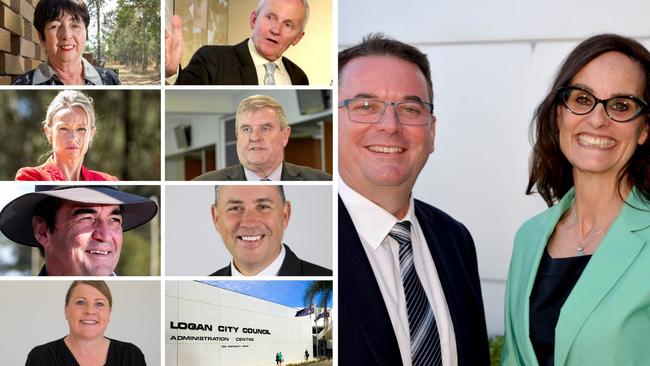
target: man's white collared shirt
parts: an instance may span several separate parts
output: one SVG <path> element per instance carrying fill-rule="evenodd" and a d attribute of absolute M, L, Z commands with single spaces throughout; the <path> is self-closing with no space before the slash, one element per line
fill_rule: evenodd
<path fill-rule="evenodd" d="M 259 176 L 254 172 L 250 170 L 245 167 L 243 167 L 247 182 L 248 181 L 260 181 L 266 179 L 270 180 L 271 181 L 281 181 L 282 170 L 283 164 L 281 163 L 277 168 L 266 177 L 261 177 Z"/>
<path fill-rule="evenodd" d="M 266 73 L 266 69 L 264 65 L 270 62 L 259 54 L 256 49 L 253 42 L 252 38 L 249 38 L 247 43 L 249 51 L 252 57 L 258 79 L 258 85 L 265 85 L 264 82 Z M 292 85 L 291 78 L 282 61 L 282 56 L 273 62 L 277 66 L 274 75 L 275 85 Z"/>
<path fill-rule="evenodd" d="M 283 244 L 281 246 L 281 251 L 277 258 L 267 267 L 254 276 L 256 277 L 261 276 L 277 276 L 284 260 L 286 255 L 286 251 Z M 238 271 L 234 264 L 234 261 L 231 261 L 231 276 L 246 276 Z"/>
<path fill-rule="evenodd" d="M 411 355 L 409 325 L 399 260 L 399 245 L 396 240 L 387 235 L 397 222 L 408 220 L 412 226 L 411 235 L 415 267 L 436 319 L 444 366 L 456 366 L 458 362 L 454 329 L 442 286 L 432 257 L 421 227 L 415 215 L 413 198 L 409 198 L 409 207 L 406 216 L 400 220 L 346 185 L 343 180 L 339 178 L 339 194 L 351 217 L 378 284 L 396 336 L 404 366 L 411 366 Z"/>

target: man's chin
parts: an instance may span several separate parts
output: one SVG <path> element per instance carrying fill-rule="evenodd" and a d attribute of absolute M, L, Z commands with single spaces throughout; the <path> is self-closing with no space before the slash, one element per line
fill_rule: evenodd
<path fill-rule="evenodd" d="M 87 273 L 81 275 L 94 276 L 111 276 L 114 272 L 114 267 L 104 266 L 98 266 L 94 267 L 85 269 Z"/>

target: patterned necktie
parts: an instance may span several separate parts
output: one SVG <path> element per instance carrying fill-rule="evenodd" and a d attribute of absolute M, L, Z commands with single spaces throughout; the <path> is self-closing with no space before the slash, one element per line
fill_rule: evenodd
<path fill-rule="evenodd" d="M 438 366 L 442 365 L 441 347 L 435 317 L 415 268 L 411 241 L 410 230 L 411 223 L 407 221 L 396 223 L 388 235 L 399 243 L 399 254 L 401 275 L 405 294 L 409 326 L 412 366 L 418 366 L 431 365 Z"/>
<path fill-rule="evenodd" d="M 277 67 L 278 66 L 274 63 L 270 62 L 265 64 L 264 65 L 266 72 L 264 79 L 264 84 L 267 85 L 275 85 L 274 73 Z"/>

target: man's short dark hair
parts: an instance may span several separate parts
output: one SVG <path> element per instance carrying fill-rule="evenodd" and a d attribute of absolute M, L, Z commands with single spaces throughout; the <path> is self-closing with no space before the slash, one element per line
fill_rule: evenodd
<path fill-rule="evenodd" d="M 281 202 L 284 204 L 286 201 L 285 193 L 284 192 L 283 185 L 274 185 L 278 190 L 281 198 Z M 216 206 L 218 202 L 221 187 L 224 187 L 219 185 L 215 185 L 215 200 L 214 205 Z"/>
<path fill-rule="evenodd" d="M 60 19 L 63 15 L 68 14 L 76 21 L 82 21 L 86 29 L 86 35 L 88 32 L 88 27 L 90 20 L 89 12 L 86 3 L 82 0 L 41 0 L 37 5 L 34 12 L 34 26 L 38 32 L 42 41 L 45 41 L 45 26 L 47 22 Z"/>
<path fill-rule="evenodd" d="M 433 89 L 431 77 L 430 65 L 426 55 L 416 48 L 412 46 L 388 37 L 382 33 L 371 33 L 363 38 L 361 43 L 339 52 L 338 56 L 339 86 L 341 83 L 341 77 L 344 66 L 355 58 L 371 56 L 392 56 L 413 64 L 418 67 L 425 77 L 427 83 L 428 93 L 430 98 L 429 102 L 433 102 Z"/>

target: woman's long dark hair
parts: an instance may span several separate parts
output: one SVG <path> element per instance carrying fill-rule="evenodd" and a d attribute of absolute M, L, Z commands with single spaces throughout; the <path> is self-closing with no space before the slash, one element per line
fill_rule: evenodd
<path fill-rule="evenodd" d="M 639 64 L 645 76 L 645 85 L 643 95 L 644 102 L 650 101 L 650 52 L 642 45 L 633 39 L 614 34 L 601 34 L 589 38 L 578 45 L 564 61 L 546 97 L 537 108 L 531 124 L 531 138 L 533 142 L 533 149 L 531 154 L 529 179 L 526 194 L 539 193 L 550 207 L 560 199 L 574 185 L 571 165 L 560 149 L 559 132 L 557 121 L 557 90 L 561 87 L 568 86 L 575 75 L 587 64 L 602 54 L 614 51 L 624 54 Z M 629 185 L 637 188 L 643 199 L 650 201 L 650 136 L 643 144 L 638 146 L 632 156 L 619 173 L 617 187 L 626 179 Z M 640 116 L 645 124 L 650 124 L 650 110 L 644 110 Z M 532 191 L 535 186 L 536 192 Z"/>

